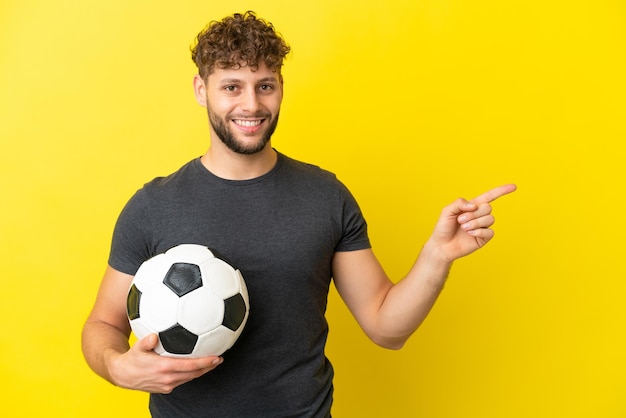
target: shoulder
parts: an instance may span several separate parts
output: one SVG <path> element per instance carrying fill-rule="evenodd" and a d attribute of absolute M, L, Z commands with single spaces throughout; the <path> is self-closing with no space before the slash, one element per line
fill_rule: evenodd
<path fill-rule="evenodd" d="M 198 169 L 199 157 L 188 162 L 174 172 L 166 176 L 155 177 L 144 185 L 144 189 L 153 189 L 157 190 L 162 189 L 174 188 L 185 182 L 193 179 L 201 174 L 201 171 Z"/>
<path fill-rule="evenodd" d="M 340 183 L 335 174 L 332 172 L 313 164 L 297 160 L 279 153 L 280 162 L 283 175 L 293 176 L 303 180 L 307 180 L 313 182 Z"/>
<path fill-rule="evenodd" d="M 199 159 L 195 159 L 188 162 L 174 172 L 168 175 L 156 177 L 144 184 L 136 193 L 139 197 L 152 198 L 156 198 L 165 197 L 172 193 L 178 193 L 182 191 L 186 191 L 188 187 L 196 183 L 198 179 L 202 174 L 198 167 Z"/>
<path fill-rule="evenodd" d="M 314 164 L 297 160 L 279 153 L 281 168 L 281 177 L 292 183 L 301 190 L 306 190 L 314 196 L 324 195 L 341 199 L 353 199 L 351 192 L 345 184 L 337 177 L 335 173 Z"/>
<path fill-rule="evenodd" d="M 127 202 L 122 213 L 133 213 L 139 216 L 145 216 L 168 202 L 173 202 L 180 201 L 183 196 L 189 193 L 190 188 L 198 181 L 193 179 L 198 177 L 200 172 L 195 166 L 197 160 L 192 160 L 184 165 L 174 172 L 168 175 L 156 177 L 147 182 L 134 193 Z"/>

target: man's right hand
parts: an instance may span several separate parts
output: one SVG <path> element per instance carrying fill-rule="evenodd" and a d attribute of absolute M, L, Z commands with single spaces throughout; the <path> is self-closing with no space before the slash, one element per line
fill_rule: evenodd
<path fill-rule="evenodd" d="M 139 340 L 126 352 L 121 354 L 111 349 L 104 353 L 105 362 L 108 366 L 110 376 L 114 384 L 121 387 L 149 392 L 166 394 L 172 392 L 175 388 L 204 374 L 214 369 L 224 361 L 222 357 L 214 356 L 199 358 L 174 358 L 159 355 L 152 350 L 158 345 L 158 338 L 156 334 L 151 334 Z"/>

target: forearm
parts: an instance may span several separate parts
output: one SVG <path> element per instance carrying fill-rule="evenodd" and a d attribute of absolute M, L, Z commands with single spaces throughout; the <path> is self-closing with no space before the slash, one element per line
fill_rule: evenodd
<path fill-rule="evenodd" d="M 444 286 L 453 262 L 448 261 L 429 240 L 424 246 L 412 268 L 403 279 L 390 288 L 379 310 L 377 327 L 379 336 L 378 344 L 387 348 L 398 349 L 402 347 L 407 340 L 423 322 L 431 310 Z"/>
<path fill-rule="evenodd" d="M 84 326 L 82 336 L 82 346 L 83 354 L 88 364 L 94 372 L 113 384 L 117 384 L 110 372 L 110 360 L 113 355 L 125 353 L 129 348 L 128 334 L 123 331 L 108 324 L 102 321 L 93 319 L 88 319 Z"/>

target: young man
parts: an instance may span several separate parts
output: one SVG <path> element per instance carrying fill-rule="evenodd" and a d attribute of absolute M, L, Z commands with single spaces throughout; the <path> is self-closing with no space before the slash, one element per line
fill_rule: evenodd
<path fill-rule="evenodd" d="M 193 160 L 168 177 L 154 179 L 135 194 L 123 210 L 116 224 L 109 261 L 96 301 L 82 333 L 84 357 L 95 372 L 117 386 L 150 392 L 150 410 L 154 417 L 206 416 L 217 417 L 330 417 L 333 369 L 324 352 L 328 329 L 324 316 L 331 277 L 344 301 L 370 339 L 383 347 L 399 349 L 418 327 L 432 307 L 443 286 L 453 261 L 478 249 L 493 237 L 490 201 L 515 190 L 515 185 L 503 185 L 470 201 L 459 199 L 444 209 L 433 232 L 408 275 L 395 285 L 385 274 L 370 247 L 365 221 L 351 193 L 330 173 L 281 154 L 271 147 L 271 137 L 277 123 L 283 94 L 282 61 L 290 49 L 269 24 L 248 11 L 212 23 L 199 35 L 192 56 L 199 69 L 193 84 L 197 102 L 208 110 L 211 145 L 203 157 Z M 246 328 L 234 347 L 219 357 L 184 359 L 161 357 L 152 351 L 158 340 L 153 334 L 129 346 L 130 329 L 125 310 L 125 299 L 132 278 L 142 261 L 181 243 L 204 244 L 242 271 L 250 293 L 251 313 Z"/>

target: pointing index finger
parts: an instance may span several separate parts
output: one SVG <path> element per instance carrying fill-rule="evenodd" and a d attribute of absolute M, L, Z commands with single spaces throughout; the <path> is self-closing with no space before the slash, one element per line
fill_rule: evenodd
<path fill-rule="evenodd" d="M 478 204 L 489 203 L 504 195 L 514 192 L 517 188 L 515 184 L 507 184 L 495 188 L 488 191 L 478 196 L 471 200 L 471 203 Z"/>

